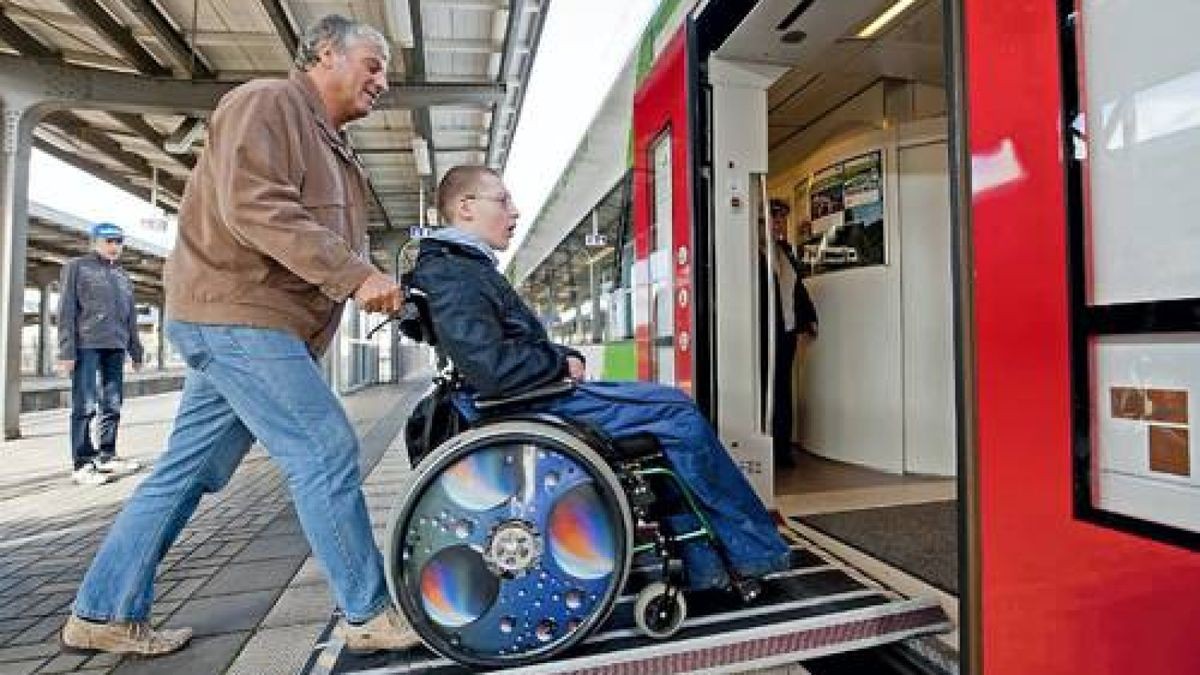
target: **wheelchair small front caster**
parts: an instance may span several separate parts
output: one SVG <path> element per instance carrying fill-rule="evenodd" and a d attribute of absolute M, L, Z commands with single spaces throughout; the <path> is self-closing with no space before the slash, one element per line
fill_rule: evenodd
<path fill-rule="evenodd" d="M 681 627 L 687 614 L 687 603 L 679 589 L 669 589 L 664 582 L 654 582 L 643 588 L 637 595 L 634 610 L 635 625 L 647 635 L 656 639 L 663 639 L 671 636 Z"/>
<path fill-rule="evenodd" d="M 752 602 L 760 596 L 762 592 L 762 586 L 760 580 L 749 578 L 743 578 L 734 582 L 734 588 L 739 595 L 743 603 L 748 604 Z"/>

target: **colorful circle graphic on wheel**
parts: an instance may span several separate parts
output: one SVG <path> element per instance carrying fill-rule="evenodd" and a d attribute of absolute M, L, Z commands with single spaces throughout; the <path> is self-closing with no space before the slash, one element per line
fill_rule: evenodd
<path fill-rule="evenodd" d="M 549 551 L 563 572 L 580 579 L 599 579 L 613 573 L 616 563 L 615 546 L 615 534 L 608 514 L 602 501 L 591 483 L 585 483 L 571 489 L 553 505 L 547 523 Z"/>
<path fill-rule="evenodd" d="M 518 476 L 512 452 L 501 449 L 488 449 L 468 455 L 449 466 L 439 480 L 447 496 L 460 507 L 475 511 L 485 511 L 503 504 L 518 490 Z"/>
<path fill-rule="evenodd" d="M 425 611 L 435 622 L 445 627 L 456 628 L 468 624 L 482 616 L 495 601 L 498 591 L 498 580 L 488 570 L 480 555 L 466 546 L 453 546 L 438 552 L 420 571 L 420 596 Z"/>

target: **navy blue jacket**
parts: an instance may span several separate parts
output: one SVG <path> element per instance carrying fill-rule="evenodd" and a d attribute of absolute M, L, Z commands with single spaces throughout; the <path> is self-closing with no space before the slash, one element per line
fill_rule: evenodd
<path fill-rule="evenodd" d="M 481 396 L 490 398 L 517 395 L 561 379 L 568 374 L 566 359 L 569 354 L 583 359 L 575 350 L 552 343 L 539 319 L 482 252 L 446 241 L 426 239 L 421 242 L 416 263 L 411 274 L 411 284 L 426 294 L 437 344 L 451 360 L 468 385 Z"/>

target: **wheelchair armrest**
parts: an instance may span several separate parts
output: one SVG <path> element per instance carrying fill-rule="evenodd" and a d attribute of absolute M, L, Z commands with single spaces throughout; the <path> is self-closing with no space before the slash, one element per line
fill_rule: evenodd
<path fill-rule="evenodd" d="M 555 381 L 534 389 L 511 396 L 504 397 L 478 398 L 474 401 L 476 408 L 482 413 L 492 412 L 512 406 L 551 398 L 565 394 L 574 390 L 575 382 L 568 379 Z"/>
<path fill-rule="evenodd" d="M 631 462 L 656 458 L 662 455 L 663 450 L 658 437 L 648 432 L 641 432 L 630 435 L 611 439 L 612 457 L 607 458 L 614 461 Z"/>

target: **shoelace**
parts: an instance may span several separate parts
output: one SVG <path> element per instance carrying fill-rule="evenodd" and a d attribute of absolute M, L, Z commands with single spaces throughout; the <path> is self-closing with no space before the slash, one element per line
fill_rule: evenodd
<path fill-rule="evenodd" d="M 149 640 L 152 636 L 150 629 L 149 624 L 144 622 L 132 622 L 128 624 L 127 633 L 128 638 L 134 641 L 139 641 Z"/>

